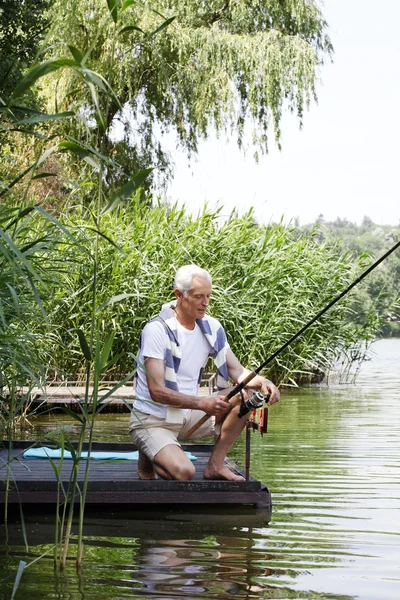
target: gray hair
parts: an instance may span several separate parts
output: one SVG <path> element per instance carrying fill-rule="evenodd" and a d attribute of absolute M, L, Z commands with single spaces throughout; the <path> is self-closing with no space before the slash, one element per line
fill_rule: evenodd
<path fill-rule="evenodd" d="M 174 283 L 174 288 L 183 293 L 192 290 L 193 278 L 196 277 L 203 280 L 212 285 L 212 278 L 209 272 L 204 269 L 193 264 L 189 264 L 191 265 L 186 265 L 179 268 L 176 273 Z"/>

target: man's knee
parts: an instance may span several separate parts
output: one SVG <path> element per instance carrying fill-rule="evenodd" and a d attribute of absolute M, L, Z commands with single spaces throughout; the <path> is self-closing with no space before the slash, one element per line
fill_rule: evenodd
<path fill-rule="evenodd" d="M 173 480 L 191 480 L 194 476 L 195 472 L 195 468 L 192 462 L 190 462 L 188 458 L 181 449 L 176 446 L 171 446 L 165 448 L 156 455 L 154 459 L 154 467 L 158 466 L 168 474 L 169 478 Z"/>
<path fill-rule="evenodd" d="M 171 475 L 174 480 L 190 480 L 194 477 L 195 473 L 195 468 L 193 464 L 189 463 L 190 464 L 185 464 L 173 465 L 173 468 L 171 468 Z"/>

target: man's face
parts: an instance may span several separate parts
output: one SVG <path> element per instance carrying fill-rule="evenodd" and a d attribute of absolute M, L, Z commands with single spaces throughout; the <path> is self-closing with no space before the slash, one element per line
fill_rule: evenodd
<path fill-rule="evenodd" d="M 179 301 L 179 306 L 181 310 L 185 315 L 188 318 L 194 319 L 203 318 L 209 303 L 211 294 L 211 285 L 205 280 L 193 277 L 191 290 L 183 294 L 177 290 L 174 291 Z"/>

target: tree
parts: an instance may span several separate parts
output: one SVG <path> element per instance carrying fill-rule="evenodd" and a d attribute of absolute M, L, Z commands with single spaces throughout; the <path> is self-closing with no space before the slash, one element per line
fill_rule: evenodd
<path fill-rule="evenodd" d="M 160 143 L 160 133 L 170 130 L 176 133 L 178 144 L 186 150 L 189 156 L 197 150 L 199 140 L 214 130 L 217 134 L 234 132 L 240 147 L 244 144 L 245 125 L 253 125 L 255 153 L 267 151 L 271 127 L 279 145 L 281 135 L 280 124 L 283 111 L 288 110 L 296 113 L 301 123 L 304 111 L 316 95 L 316 77 L 325 57 L 333 52 L 327 32 L 327 24 L 314 0 L 212 0 L 206 3 L 195 0 L 154 0 L 146 7 L 141 3 L 130 0 L 55 0 L 51 13 L 52 25 L 48 57 L 73 54 L 89 64 L 91 68 L 107 77 L 124 108 L 110 101 L 106 107 L 109 153 L 123 165 L 126 172 L 144 163 L 162 166 L 167 171 L 171 162 Z M 95 115 L 88 112 L 89 98 L 82 94 L 82 88 L 75 89 L 75 74 L 71 71 L 49 82 L 44 92 L 49 102 L 59 108 L 74 108 L 79 116 L 72 128 L 81 130 L 96 126 Z M 108 59 L 110 45 L 114 45 L 118 59 L 111 67 Z M 109 181 L 120 174 L 108 172 Z M 162 35 L 153 35 L 162 28 Z M 109 18 L 108 9 L 114 18 Z"/>
<path fill-rule="evenodd" d="M 394 335 L 398 336 L 400 331 L 400 298 L 399 293 L 400 271 L 400 258 L 398 251 L 391 255 L 355 289 L 352 295 L 354 303 L 353 308 L 353 321 L 363 326 L 375 328 L 377 334 L 387 336 Z M 323 222 L 323 236 L 317 219 L 315 224 L 302 227 L 301 231 L 315 231 L 319 240 L 333 241 L 340 247 L 349 250 L 354 261 L 359 263 L 359 268 L 364 269 L 391 247 L 399 237 L 400 228 L 389 225 L 377 226 L 370 217 L 364 216 L 362 224 L 358 225 L 347 220 L 338 218 L 332 222 Z"/>
<path fill-rule="evenodd" d="M 48 23 L 45 13 L 50 4 L 51 0 L 7 0 L 0 9 L 0 98 L 5 102 L 23 72 L 34 60 L 38 51 L 38 47 L 44 36 Z"/>

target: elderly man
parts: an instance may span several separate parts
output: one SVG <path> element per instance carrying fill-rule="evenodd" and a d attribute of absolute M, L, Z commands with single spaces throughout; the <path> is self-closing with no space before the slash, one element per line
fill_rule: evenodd
<path fill-rule="evenodd" d="M 212 416 L 191 437 L 206 437 L 213 433 L 217 436 L 214 448 L 203 475 L 206 479 L 244 480 L 225 465 L 225 456 L 245 426 L 246 416 L 238 417 L 240 398 L 235 397 L 228 403 L 224 398 L 229 389 L 211 396 L 198 397 L 198 388 L 203 370 L 210 355 L 213 359 L 218 371 L 218 387 L 228 387 L 230 377 L 236 384 L 242 381 L 251 372 L 243 367 L 230 348 L 224 331 L 219 321 L 206 314 L 212 290 L 212 279 L 207 271 L 195 265 L 187 265 L 178 269 L 175 278 L 174 292 L 175 300 L 163 306 L 159 315 L 145 326 L 141 334 L 136 387 L 136 398 L 130 422 L 130 436 L 139 450 L 138 473 L 141 479 L 155 479 L 157 474 L 166 479 L 179 480 L 191 480 L 196 472 L 193 464 L 183 450 L 179 442 L 192 427 L 206 414 Z M 269 405 L 279 401 L 279 391 L 273 383 L 261 376 L 255 376 L 247 387 L 260 390 L 265 395 L 270 395 Z"/>

